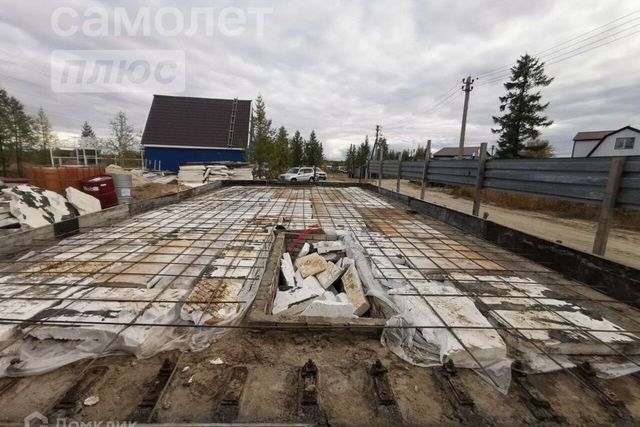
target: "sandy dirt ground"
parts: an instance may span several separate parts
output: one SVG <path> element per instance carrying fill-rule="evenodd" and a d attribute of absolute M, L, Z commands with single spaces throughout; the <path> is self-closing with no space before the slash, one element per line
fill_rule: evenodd
<path fill-rule="evenodd" d="M 94 406 L 77 405 L 69 419 L 82 422 L 130 419 L 146 390 L 151 386 L 164 359 L 171 358 L 178 363 L 174 375 L 158 404 L 154 422 L 171 423 L 221 422 L 221 401 L 233 367 L 242 366 L 247 368 L 248 373 L 235 423 L 283 423 L 310 422 L 298 410 L 298 370 L 308 359 L 313 359 L 318 368 L 318 396 L 321 408 L 326 412 L 327 425 L 337 426 L 442 425 L 542 425 L 532 415 L 514 389 L 508 396 L 502 395 L 470 370 L 459 370 L 458 374 L 466 390 L 475 402 L 474 420 L 464 420 L 449 400 L 437 381 L 435 371 L 406 364 L 383 347 L 377 337 L 358 334 L 243 330 L 229 332 L 207 350 L 197 353 L 167 353 L 145 360 L 136 360 L 130 357 L 109 357 L 98 361 L 95 365 L 104 367 L 105 371 L 96 382 L 82 391 L 78 397 L 80 402 L 89 396 L 98 396 L 99 402 Z M 50 415 L 51 407 L 77 379 L 84 362 L 80 362 L 41 376 L 22 378 L 6 388 L 0 396 L 0 423 L 19 423 L 34 410 Z M 563 425 L 584 426 L 619 425 L 621 420 L 612 415 L 592 391 L 587 389 L 569 374 L 564 372 L 551 375 L 537 375 L 528 377 L 564 419 Z M 381 414 L 375 402 L 372 380 L 367 371 L 377 358 L 385 365 L 400 413 L 399 418 L 391 420 Z M 640 397 L 637 378 L 630 376 L 606 382 L 624 402 L 633 417 L 640 417 Z M 211 364 L 220 358 L 223 364 Z"/>
<path fill-rule="evenodd" d="M 169 194 L 173 194 L 179 191 L 183 191 L 189 188 L 189 187 L 175 183 L 170 184 L 154 183 L 149 183 L 141 186 L 134 187 L 133 192 L 133 198 L 136 200 L 140 200 L 158 197 L 163 196 Z"/>
<path fill-rule="evenodd" d="M 579 219 L 557 218 L 549 214 L 504 208 L 485 203 L 481 205 L 480 216 L 488 213 L 488 220 L 591 254 L 596 228 L 596 222 Z M 612 228 L 609 237 L 605 257 L 619 263 L 640 269 L 640 233 L 624 229 Z M 471 213 L 473 202 L 467 199 L 453 196 L 437 188 L 427 188 L 425 195 L 425 201 L 467 213 Z M 401 181 L 401 193 L 420 198 L 420 186 L 406 181 Z M 392 190 L 396 190 L 396 179 L 385 179 L 382 183 L 383 187 Z M 349 181 L 345 174 L 332 174 L 329 180 Z M 372 183 L 377 184 L 377 180 Z"/>

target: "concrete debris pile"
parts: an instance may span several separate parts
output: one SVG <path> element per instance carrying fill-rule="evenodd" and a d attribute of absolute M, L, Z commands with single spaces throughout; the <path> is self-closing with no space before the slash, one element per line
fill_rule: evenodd
<path fill-rule="evenodd" d="M 26 184 L 23 184 L 3 189 L 0 204 L 0 228 L 36 228 L 73 218 L 76 216 L 98 211 L 101 209 L 99 200 L 90 195 L 71 187 L 66 189 L 67 198 L 55 192 Z"/>
<path fill-rule="evenodd" d="M 294 263 L 289 253 L 285 251 L 281 260 L 281 275 L 283 280 L 279 283 L 272 310 L 273 314 L 287 317 L 296 316 L 338 318 L 351 318 L 363 316 L 369 311 L 370 305 L 365 295 L 361 281 L 354 261 L 346 256 L 344 241 L 318 241 L 312 244 L 305 243 L 301 249 Z"/>
<path fill-rule="evenodd" d="M 180 167 L 178 175 L 178 180 L 181 184 L 192 187 L 200 186 L 212 181 L 223 180 L 252 180 L 253 177 L 251 168 L 229 168 L 224 165 L 185 165 Z"/>
<path fill-rule="evenodd" d="M 106 174 L 111 175 L 132 175 L 132 183 L 134 187 L 142 186 L 153 181 L 146 178 L 141 170 L 127 170 L 117 165 L 111 164 L 113 165 L 108 165 L 105 169 Z"/>

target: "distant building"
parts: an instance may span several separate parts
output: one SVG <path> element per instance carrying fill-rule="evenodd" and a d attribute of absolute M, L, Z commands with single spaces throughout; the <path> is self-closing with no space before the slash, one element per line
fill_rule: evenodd
<path fill-rule="evenodd" d="M 617 130 L 578 132 L 573 139 L 572 157 L 576 158 L 595 157 L 624 156 L 629 156 L 640 155 L 640 130 L 630 126 L 626 126 Z"/>
<path fill-rule="evenodd" d="M 251 100 L 217 99 L 155 95 L 153 100 L 142 137 L 142 144 L 147 165 L 160 165 L 164 170 L 178 171 L 180 164 L 221 161 L 246 161 L 245 153 L 249 137 L 251 106 Z"/>
<path fill-rule="evenodd" d="M 459 147 L 444 147 L 439 150 L 433 154 L 433 159 L 453 159 L 458 157 Z M 468 147 L 463 147 L 463 159 L 470 159 L 479 158 L 480 150 L 481 146 L 472 146 Z M 487 153 L 487 157 L 490 157 L 489 153 Z"/>

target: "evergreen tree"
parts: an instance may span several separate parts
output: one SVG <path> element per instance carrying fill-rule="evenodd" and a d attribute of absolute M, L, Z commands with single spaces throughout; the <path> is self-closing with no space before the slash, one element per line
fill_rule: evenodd
<path fill-rule="evenodd" d="M 289 158 L 291 167 L 295 167 L 302 166 L 304 161 L 304 146 L 305 142 L 301 135 L 299 131 L 296 131 L 290 142 L 290 154 Z"/>
<path fill-rule="evenodd" d="M 275 133 L 272 127 L 272 121 L 267 118 L 265 105 L 261 95 L 258 95 L 252 117 L 252 136 L 251 140 L 252 144 L 252 161 L 255 165 L 255 172 L 258 177 L 266 177 L 266 172 L 271 155 Z"/>
<path fill-rule="evenodd" d="M 355 145 L 351 144 L 349 145 L 345 159 L 346 166 L 348 171 L 352 174 L 355 172 L 356 166 L 356 157 L 357 151 Z"/>
<path fill-rule="evenodd" d="M 33 129 L 36 142 L 38 145 L 41 152 L 41 158 L 45 160 L 48 156 L 47 152 L 57 139 L 54 133 L 48 117 L 45 111 L 40 107 L 37 113 L 33 118 Z"/>
<path fill-rule="evenodd" d="M 23 104 L 12 96 L 8 98 L 6 106 L 8 131 L 11 140 L 13 144 L 13 149 L 15 156 L 16 164 L 18 175 L 23 176 L 23 157 L 24 151 L 29 150 L 33 144 L 33 134 L 32 121 L 28 114 L 25 113 Z"/>
<path fill-rule="evenodd" d="M 385 137 L 381 135 L 380 135 L 378 140 L 378 144 L 379 146 L 382 151 L 382 156 L 383 160 L 387 160 L 388 158 L 389 149 L 387 141 Z"/>
<path fill-rule="evenodd" d="M 539 128 L 550 126 L 553 122 L 542 114 L 547 107 L 549 103 L 541 104 L 541 92 L 535 88 L 548 86 L 553 80 L 544 74 L 544 64 L 530 55 L 526 54 L 519 58 L 516 65 L 511 68 L 511 80 L 503 85 L 508 93 L 500 98 L 500 111 L 505 114 L 498 117 L 494 116 L 493 120 L 499 127 L 491 131 L 499 135 L 497 157 L 504 158 L 517 158 L 524 147 L 524 141 L 537 139 L 540 135 Z"/>
<path fill-rule="evenodd" d="M 322 144 L 317 138 L 314 130 L 313 129 L 308 140 L 304 146 L 304 162 L 306 166 L 315 166 L 320 167 L 324 159 L 323 156 L 323 149 Z"/>
<path fill-rule="evenodd" d="M 278 177 L 278 175 L 284 172 L 288 169 L 289 161 L 289 151 L 288 134 L 285 128 L 282 125 L 279 129 L 273 145 L 273 149 L 270 157 L 269 168 L 269 174 L 270 178 L 274 179 Z"/>
<path fill-rule="evenodd" d="M 6 176 L 9 160 L 10 140 L 11 136 L 9 124 L 9 113 L 8 109 L 9 97 L 7 93 L 4 89 L 0 89 L 0 163 L 2 167 L 2 175 Z"/>
<path fill-rule="evenodd" d="M 368 136 L 366 136 L 364 141 L 358 148 L 356 152 L 356 169 L 363 165 L 365 165 L 370 156 L 371 147 L 369 141 Z"/>
<path fill-rule="evenodd" d="M 85 121 L 81 129 L 81 137 L 84 138 L 94 138 L 96 137 L 94 132 L 92 128 L 88 123 L 89 122 Z"/>

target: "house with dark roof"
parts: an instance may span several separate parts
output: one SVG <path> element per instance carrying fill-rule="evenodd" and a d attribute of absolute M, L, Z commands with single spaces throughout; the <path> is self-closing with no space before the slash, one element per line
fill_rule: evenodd
<path fill-rule="evenodd" d="M 459 147 L 444 147 L 439 150 L 433 154 L 433 159 L 453 159 L 457 158 L 459 151 Z M 463 159 L 470 159 L 479 158 L 481 146 L 468 146 L 463 148 Z M 489 153 L 487 153 L 487 157 L 490 157 Z"/>
<path fill-rule="evenodd" d="M 157 165 L 165 170 L 178 171 L 180 165 L 223 161 L 242 162 L 246 161 L 246 153 L 249 137 L 251 106 L 251 100 L 201 98 L 174 96 L 154 95 L 142 138 L 142 144 L 147 165 Z"/>
<path fill-rule="evenodd" d="M 640 155 L 640 130 L 631 126 L 626 126 L 616 130 L 578 132 L 573 139 L 572 157 L 576 158 L 593 157 L 626 156 L 631 156 Z"/>

